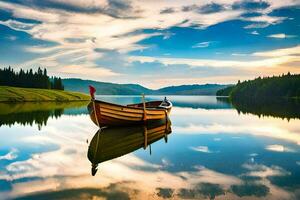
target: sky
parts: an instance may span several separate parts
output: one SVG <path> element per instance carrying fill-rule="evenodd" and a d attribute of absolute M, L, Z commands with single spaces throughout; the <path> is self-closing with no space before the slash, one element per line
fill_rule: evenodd
<path fill-rule="evenodd" d="M 69 78 L 78 78 L 117 83 L 137 83 L 153 89 L 171 85 L 217 83 L 226 84 L 235 83 L 239 80 L 252 79 L 259 76 L 271 76 L 289 72 L 294 73 L 300 73 L 300 0 L 240 0 L 236 1 L 220 0 L 211 1 L 203 0 L 150 0 L 42 0 L 0 0 L 0 68 L 10 66 L 17 70 L 42 67 L 47 69 L 49 74 Z"/>

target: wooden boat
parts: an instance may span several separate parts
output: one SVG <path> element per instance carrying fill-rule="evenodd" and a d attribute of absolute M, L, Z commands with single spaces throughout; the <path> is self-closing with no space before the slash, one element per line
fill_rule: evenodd
<path fill-rule="evenodd" d="M 151 154 L 151 144 L 163 138 L 167 144 L 167 137 L 171 132 L 171 121 L 159 120 L 147 125 L 140 125 L 125 127 L 108 127 L 98 130 L 96 134 L 93 137 L 90 143 L 87 156 L 92 164 L 92 176 L 96 175 L 98 164 L 121 156 L 125 155 L 138 149 L 143 147 L 145 150 L 149 145 Z"/>
<path fill-rule="evenodd" d="M 166 119 L 170 112 L 172 107 L 172 103 L 165 98 L 163 101 L 154 101 L 144 102 L 144 96 L 143 99 L 143 103 L 134 104 L 126 105 L 120 105 L 102 101 L 98 100 L 95 100 L 94 94 L 96 90 L 90 86 L 91 101 L 88 106 L 88 110 L 92 121 L 99 127 L 106 126 L 121 126 L 137 124 L 142 124 L 156 120 Z"/>

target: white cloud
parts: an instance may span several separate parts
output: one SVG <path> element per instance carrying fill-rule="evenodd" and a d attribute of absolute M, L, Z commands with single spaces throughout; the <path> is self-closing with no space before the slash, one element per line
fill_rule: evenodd
<path fill-rule="evenodd" d="M 297 36 L 293 35 L 287 35 L 283 33 L 279 33 L 281 34 L 273 34 L 268 36 L 268 37 L 273 38 L 283 39 L 288 38 L 292 38 Z"/>
<path fill-rule="evenodd" d="M 237 53 L 232 53 L 232 56 L 247 56 L 247 54 Z"/>
<path fill-rule="evenodd" d="M 75 6 L 81 8 L 102 8 L 108 5 L 108 4 L 107 0 L 103 0 L 99 1 L 95 0 L 78 0 L 74 1 L 66 0 L 51 0 L 51 2 L 63 3 L 67 5 L 70 5 Z"/>
<path fill-rule="evenodd" d="M 266 148 L 266 150 L 278 152 L 294 152 L 296 151 L 290 148 L 282 146 L 284 145 L 280 145 L 274 144 L 276 145 L 268 145 Z"/>
<path fill-rule="evenodd" d="M 130 56 L 129 58 L 129 62 L 138 61 L 143 62 L 141 63 L 148 62 L 153 62 L 157 61 L 162 63 L 166 65 L 172 65 L 183 64 L 188 65 L 192 67 L 226 67 L 247 68 L 270 67 L 275 67 L 292 60 L 300 60 L 299 56 L 287 55 L 280 57 L 275 57 L 263 59 L 255 60 L 256 59 L 244 61 L 228 60 L 224 60 L 202 59 L 196 59 L 180 58 L 160 57 L 138 56 Z M 255 56 L 262 55 L 265 53 L 263 52 L 257 52 L 259 53 L 254 53 Z"/>
<path fill-rule="evenodd" d="M 263 22 L 261 23 L 253 23 L 248 25 L 243 28 L 247 29 L 252 29 L 265 28 L 269 26 L 270 24 Z"/>
<path fill-rule="evenodd" d="M 272 176 L 285 176 L 290 175 L 290 172 L 289 172 L 278 166 L 273 166 L 269 167 L 265 165 L 259 164 L 255 164 L 257 163 L 251 164 L 246 163 L 242 165 L 244 168 L 249 170 L 251 171 L 246 174 L 250 176 L 255 176 L 259 177 L 264 178 Z"/>
<path fill-rule="evenodd" d="M 283 17 L 278 17 L 266 15 L 261 15 L 263 16 L 252 17 L 244 18 L 244 20 L 251 21 L 257 23 L 265 23 L 267 27 L 268 26 L 272 24 L 277 24 L 281 22 L 285 19 L 287 18 Z"/>
<path fill-rule="evenodd" d="M 64 66 L 56 71 L 59 73 L 66 76 L 67 77 L 73 77 L 90 78 L 95 79 L 108 76 L 117 76 L 120 74 L 115 73 L 108 69 L 99 67 L 91 67 L 75 65 L 71 65 L 69 66 Z"/>
<path fill-rule="evenodd" d="M 245 55 L 236 53 L 232 55 L 240 57 L 239 61 L 232 59 L 190 59 L 173 57 L 167 56 L 161 57 L 139 56 L 131 56 L 128 58 L 128 62 L 133 62 L 137 61 L 143 63 L 160 62 L 171 70 L 173 66 L 184 65 L 194 70 L 198 70 L 210 68 L 216 70 L 219 68 L 223 70 L 221 71 L 235 69 L 240 71 L 238 75 L 232 73 L 228 74 L 215 74 L 214 79 L 220 80 L 224 83 L 233 83 L 239 80 L 243 80 L 252 79 L 258 76 L 262 76 L 279 75 L 288 71 L 295 73 L 300 73 L 300 69 L 291 66 L 291 63 L 295 63 L 300 62 L 300 45 L 292 47 L 280 49 L 276 49 L 268 51 L 256 52 Z M 212 80 L 212 76 L 201 77 L 197 78 L 190 76 L 189 78 L 180 76 L 174 77 L 162 78 L 158 79 L 154 87 L 158 87 L 157 85 L 162 85 L 186 84 L 188 82 L 200 83 L 209 82 Z"/>
<path fill-rule="evenodd" d="M 165 40 L 170 38 L 176 34 L 171 32 L 165 32 L 167 33 L 163 33 L 163 39 Z"/>
<path fill-rule="evenodd" d="M 196 147 L 190 147 L 191 150 L 192 148 L 192 150 L 204 153 L 212 153 L 212 150 L 211 152 L 207 146 L 198 146 Z"/>
<path fill-rule="evenodd" d="M 259 35 L 260 34 L 256 31 L 252 31 L 251 34 L 255 35 Z"/>
<path fill-rule="evenodd" d="M 25 32 L 30 30 L 31 29 L 35 26 L 35 24 L 29 23 L 24 23 L 19 21 L 8 19 L 10 20 L 2 21 L 0 19 L 0 24 L 4 25 L 14 30 L 21 31 L 25 31 Z"/>
<path fill-rule="evenodd" d="M 299 55 L 300 49 L 300 45 L 299 45 L 297 46 L 296 46 L 288 48 L 284 48 L 272 50 L 268 51 L 258 52 L 253 53 L 254 56 L 271 57 L 277 58 L 279 57 L 283 58 L 285 57 L 289 57 L 297 59 L 300 59 L 298 53 Z"/>
<path fill-rule="evenodd" d="M 207 42 L 201 42 L 196 44 L 191 47 L 193 48 L 203 48 L 207 47 L 212 43 L 209 41 Z"/>
<path fill-rule="evenodd" d="M 14 148 L 10 150 L 11 151 L 6 154 L 7 155 L 0 156 L 0 161 L 3 160 L 13 160 L 17 158 L 18 157 L 17 152 L 18 154 L 18 150 Z"/>

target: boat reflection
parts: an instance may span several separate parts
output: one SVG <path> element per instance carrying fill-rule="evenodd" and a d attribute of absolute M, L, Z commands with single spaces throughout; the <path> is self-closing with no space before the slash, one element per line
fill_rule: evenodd
<path fill-rule="evenodd" d="M 151 155 L 151 144 L 163 138 L 164 138 L 166 144 L 168 140 L 168 135 L 172 132 L 171 127 L 171 122 L 168 118 L 167 120 L 160 120 L 150 123 L 146 125 L 140 125 L 128 127 L 110 127 L 99 129 L 93 137 L 90 143 L 87 156 L 92 164 L 91 174 L 94 176 L 97 172 L 98 164 L 127 154 L 141 148 L 146 149 L 149 145 L 149 150 Z"/>

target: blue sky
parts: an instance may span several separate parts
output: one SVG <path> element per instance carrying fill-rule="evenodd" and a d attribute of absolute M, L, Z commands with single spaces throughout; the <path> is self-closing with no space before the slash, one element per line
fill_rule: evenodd
<path fill-rule="evenodd" d="M 0 68 L 5 67 L 9 65 L 16 69 L 46 67 L 50 75 L 55 75 L 120 83 L 137 83 L 153 88 L 171 85 L 214 83 L 231 83 L 260 76 L 276 75 L 289 72 L 294 73 L 300 73 L 300 0 L 288 0 L 282 1 L 274 0 L 258 1 L 240 0 L 236 1 L 220 0 L 213 1 L 173 0 L 166 1 L 116 0 L 72 0 L 14 0 L 6 1 L 0 0 Z"/>

